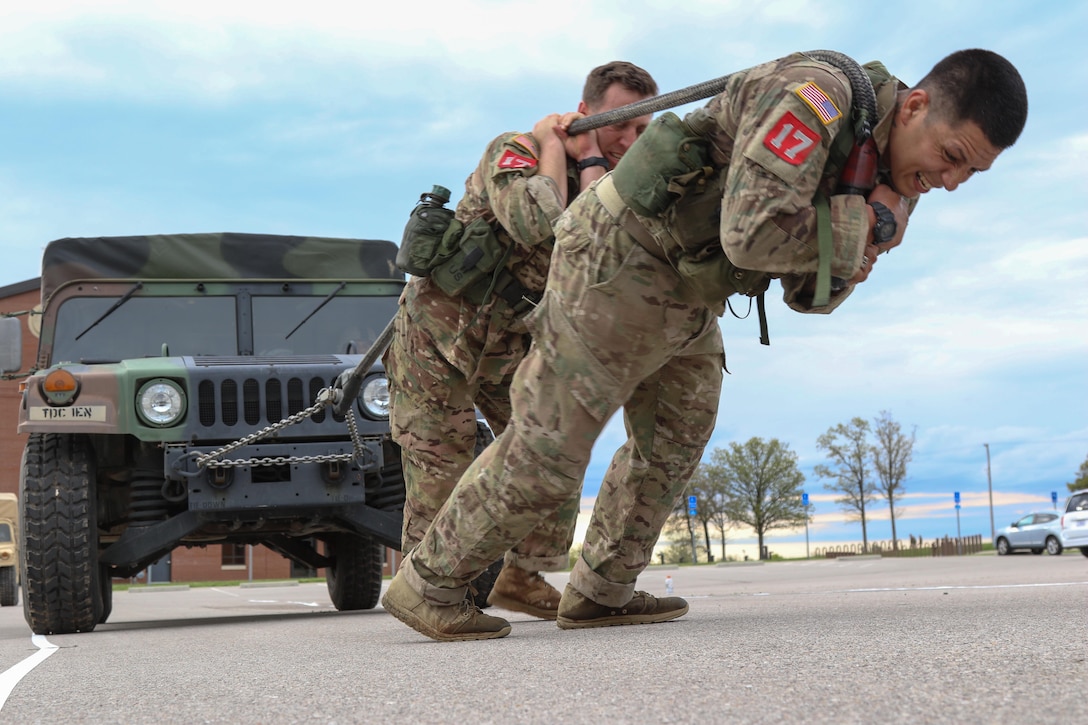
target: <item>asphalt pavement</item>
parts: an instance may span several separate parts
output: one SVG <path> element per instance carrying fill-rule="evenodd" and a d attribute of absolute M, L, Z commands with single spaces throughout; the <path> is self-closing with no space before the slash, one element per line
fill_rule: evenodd
<path fill-rule="evenodd" d="M 513 623 L 512 635 L 500 640 L 439 644 L 417 634 L 381 610 L 339 613 L 332 608 L 324 584 L 197 588 L 115 593 L 113 616 L 90 634 L 32 637 L 17 606 L 0 611 L 0 723 L 724 723 L 1088 723 L 1088 558 L 1073 552 L 1060 556 L 978 556 L 911 559 L 858 557 L 830 560 L 647 569 L 638 588 L 663 596 L 666 574 L 692 607 L 683 618 L 664 624 L 564 631 L 547 622 L 493 608 Z M 562 590 L 567 574 L 548 574 L 548 580 Z"/>

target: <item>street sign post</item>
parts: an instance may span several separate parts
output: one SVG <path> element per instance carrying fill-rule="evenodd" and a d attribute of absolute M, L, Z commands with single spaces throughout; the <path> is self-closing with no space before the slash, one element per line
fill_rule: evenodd
<path fill-rule="evenodd" d="M 802 497 L 802 502 L 805 512 L 806 552 L 806 559 L 810 559 L 809 536 L 809 495 L 807 492 L 803 492 Z"/>
<path fill-rule="evenodd" d="M 688 500 L 688 511 L 689 517 L 694 518 L 697 514 L 697 496 L 693 495 L 689 495 Z M 695 538 L 695 526 L 692 524 L 691 533 L 691 545 L 693 560 L 693 564 L 697 564 L 697 552 Z"/>
<path fill-rule="evenodd" d="M 961 506 L 960 499 L 960 492 L 956 491 L 954 494 L 955 507 L 956 511 L 957 529 L 957 554 L 962 556 L 962 540 L 960 518 L 960 510 Z"/>
<path fill-rule="evenodd" d="M 1058 495 L 1056 491 L 1052 491 L 1051 494 L 1051 498 L 1053 506 L 1056 511 L 1057 508 L 1057 503 Z"/>

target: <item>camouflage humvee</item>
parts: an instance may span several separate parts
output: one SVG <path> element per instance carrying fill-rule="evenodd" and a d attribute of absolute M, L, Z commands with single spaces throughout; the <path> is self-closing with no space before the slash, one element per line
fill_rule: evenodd
<path fill-rule="evenodd" d="M 30 434 L 23 457 L 20 490 L 24 536 L 21 574 L 26 619 L 36 634 L 89 631 L 109 616 L 113 577 L 133 576 L 175 548 L 219 544 L 262 544 L 310 568 L 325 568 L 330 597 L 338 610 L 373 609 L 380 595 L 384 546 L 399 548 L 404 489 L 399 450 L 389 437 L 387 383 L 380 363 L 370 367 L 355 405 L 343 415 L 314 401 L 345 371 L 356 367 L 394 314 L 405 277 L 395 268 L 396 245 L 383 241 L 223 233 L 63 239 L 48 244 L 43 255 L 40 338 L 36 370 L 25 382 L 17 429 Z M 18 327 L 0 326 L 0 353 L 19 349 Z"/>

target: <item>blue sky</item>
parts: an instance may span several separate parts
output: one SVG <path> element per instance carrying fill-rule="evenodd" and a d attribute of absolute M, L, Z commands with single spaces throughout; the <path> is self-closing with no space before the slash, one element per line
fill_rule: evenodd
<path fill-rule="evenodd" d="M 797 453 L 817 513 L 811 540 L 860 540 L 860 526 L 846 521 L 811 470 L 823 460 L 815 439 L 836 423 L 888 412 L 918 439 L 899 517 L 899 533 L 932 536 L 956 533 L 953 491 L 963 494 L 962 531 L 990 535 L 986 448 L 989 443 L 996 526 L 1036 508 L 1050 508 L 1050 491 L 1064 493 L 1088 451 L 1088 240 L 1085 192 L 1088 188 L 1088 58 L 1082 50 L 1088 15 L 1085 3 L 920 2 L 908 3 L 703 0 L 557 3 L 479 0 L 386 4 L 378 14 L 338 2 L 58 1 L 46 3 L 7 2 L 0 10 L 0 286 L 36 277 L 45 242 L 65 236 L 227 231 L 398 239 L 418 193 L 439 182 L 458 193 L 487 142 L 502 130 L 528 130 L 544 114 L 575 109 L 587 70 L 612 59 L 632 60 L 652 72 L 665 93 L 798 50 L 833 49 L 865 61 L 879 58 L 904 82 L 914 83 L 945 53 L 981 46 L 1007 55 L 1026 77 L 1031 111 L 1024 135 L 990 170 L 951 194 L 936 190 L 922 199 L 902 247 L 881 261 L 874 276 L 833 316 L 792 314 L 775 296 L 768 300 L 771 347 L 760 347 L 755 320 L 722 319 L 728 362 L 719 422 L 708 450 L 755 436 L 782 439 Z M 584 492 L 591 499 L 623 430 L 615 419 L 598 442 Z M 868 529 L 871 540 L 891 536 L 881 505 Z"/>

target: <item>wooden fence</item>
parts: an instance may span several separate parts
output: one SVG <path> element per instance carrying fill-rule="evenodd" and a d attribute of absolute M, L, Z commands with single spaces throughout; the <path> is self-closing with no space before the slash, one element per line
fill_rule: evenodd
<path fill-rule="evenodd" d="M 972 535 L 959 538 L 944 537 L 932 540 L 926 544 L 924 539 L 911 537 L 911 541 L 900 541 L 897 549 L 891 541 L 870 542 L 867 551 L 861 543 L 847 544 L 830 547 L 816 547 L 814 551 L 816 557 L 835 558 L 868 554 L 884 556 L 949 556 L 975 554 L 981 551 L 983 546 L 983 535 Z"/>

